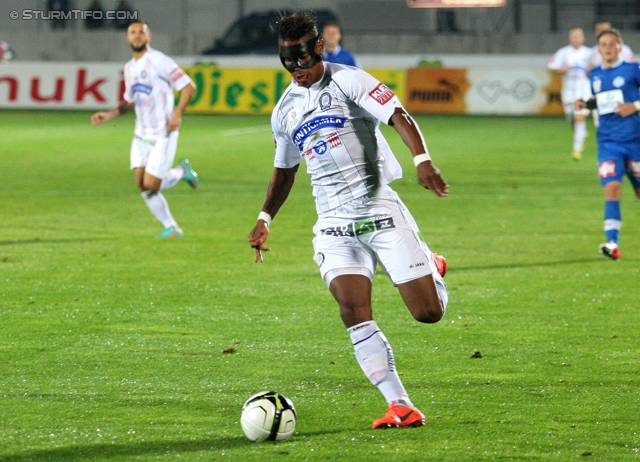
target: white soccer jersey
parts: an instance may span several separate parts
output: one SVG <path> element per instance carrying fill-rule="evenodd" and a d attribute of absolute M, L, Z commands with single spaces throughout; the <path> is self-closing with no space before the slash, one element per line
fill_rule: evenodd
<path fill-rule="evenodd" d="M 149 48 L 139 60 L 132 59 L 125 64 L 124 71 L 125 86 L 124 99 L 129 102 L 135 103 L 136 116 L 135 135 L 144 138 L 168 137 L 167 124 L 173 115 L 174 109 L 174 89 L 179 91 L 188 85 L 193 83 L 189 76 L 170 57 L 155 49 Z"/>
<path fill-rule="evenodd" d="M 554 55 L 548 65 L 548 69 L 562 71 L 569 68 L 563 75 L 561 97 L 563 104 L 569 104 L 583 97 L 583 91 L 585 87 L 585 83 L 588 82 L 587 69 L 592 50 L 585 46 L 581 46 L 577 49 L 569 45 L 558 50 Z"/>
<path fill-rule="evenodd" d="M 300 87 L 294 82 L 286 89 L 273 111 L 271 121 L 276 145 L 275 168 L 290 168 L 299 164 L 303 157 L 306 161 L 318 213 L 326 212 L 357 198 L 361 197 L 403 176 L 401 168 L 379 129 L 379 122 L 388 123 L 396 108 L 402 107 L 400 101 L 390 89 L 363 70 L 343 65 L 324 62 L 324 77 L 309 88 Z"/>
<path fill-rule="evenodd" d="M 592 69 L 599 67 L 602 63 L 602 57 L 599 51 L 599 46 L 597 45 L 591 48 L 591 55 L 589 61 L 589 68 Z M 622 61 L 629 62 L 636 62 L 635 56 L 629 46 L 623 44 L 621 50 L 619 57 Z"/>

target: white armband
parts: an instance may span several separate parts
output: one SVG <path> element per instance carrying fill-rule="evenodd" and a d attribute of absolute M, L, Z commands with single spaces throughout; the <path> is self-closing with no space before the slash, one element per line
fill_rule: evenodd
<path fill-rule="evenodd" d="M 640 101 L 636 101 L 633 103 L 635 107 L 637 112 L 639 112 L 640 110 Z"/>
<path fill-rule="evenodd" d="M 258 217 L 258 220 L 264 220 L 266 223 L 267 227 L 269 227 L 272 221 L 272 217 L 268 213 L 261 211 Z"/>
<path fill-rule="evenodd" d="M 431 156 L 427 153 L 422 153 L 424 154 L 420 154 L 413 157 L 414 164 L 416 167 L 421 163 L 431 160 Z"/>

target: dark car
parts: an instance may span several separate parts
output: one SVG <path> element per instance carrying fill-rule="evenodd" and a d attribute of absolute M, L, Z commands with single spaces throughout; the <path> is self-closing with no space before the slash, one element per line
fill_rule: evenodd
<path fill-rule="evenodd" d="M 232 24 L 222 38 L 217 40 L 213 46 L 203 51 L 202 54 L 207 55 L 252 54 L 278 54 L 277 22 L 280 15 L 279 11 L 273 10 L 268 12 L 254 13 L 242 17 Z M 336 16 L 329 10 L 314 11 L 320 27 L 329 22 L 338 22 Z"/>

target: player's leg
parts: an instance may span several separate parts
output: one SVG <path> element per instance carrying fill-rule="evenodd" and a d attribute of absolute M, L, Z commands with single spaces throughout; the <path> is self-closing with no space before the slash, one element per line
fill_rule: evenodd
<path fill-rule="evenodd" d="M 378 388 L 385 398 L 389 406 L 385 417 L 375 420 L 372 428 L 383 428 L 403 426 L 419 426 L 424 424 L 424 415 L 412 404 L 396 370 L 395 365 L 394 353 L 387 339 L 373 319 L 371 305 L 371 281 L 367 276 L 343 274 L 332 279 L 329 285 L 330 290 L 340 307 L 340 313 L 352 341 L 357 361 L 367 378 Z"/>
<path fill-rule="evenodd" d="M 389 226 L 376 232 L 361 236 L 361 240 L 366 240 L 377 256 L 379 263 L 397 287 L 407 307 L 415 319 L 424 323 L 436 323 L 444 316 L 448 300 L 447 288 L 442 276 L 446 271 L 446 260 L 441 256 L 433 254 L 423 239 L 416 223 L 411 214 L 395 192 L 391 191 L 387 196 L 387 205 L 377 204 L 376 211 L 381 215 L 385 212 L 390 218 Z M 376 197 L 376 201 L 382 201 L 384 197 Z"/>
<path fill-rule="evenodd" d="M 584 146 L 585 140 L 587 135 L 586 118 L 586 114 L 588 114 L 588 110 L 581 111 L 576 111 L 574 117 L 574 135 L 572 157 L 575 160 L 580 160 L 582 157 L 582 153 Z"/>
<path fill-rule="evenodd" d="M 395 363 L 392 349 L 372 316 L 371 299 L 371 286 L 376 267 L 375 257 L 358 242 L 351 223 L 347 220 L 332 219 L 324 220 L 320 219 L 314 229 L 316 236 L 313 242 L 316 262 L 319 266 L 323 278 L 339 306 L 341 317 L 352 341 L 357 362 L 367 377 L 381 392 L 390 406 L 395 402 L 404 406 L 404 417 L 408 412 L 412 418 L 407 417 L 402 421 L 394 416 L 389 416 L 387 423 L 374 425 L 374 428 L 405 425 L 421 425 L 425 418 L 417 409 L 413 413 L 413 407 L 395 369 Z"/>
<path fill-rule="evenodd" d="M 603 188 L 605 198 L 603 226 L 607 241 L 599 246 L 600 253 L 606 257 L 616 260 L 620 259 L 619 236 L 622 223 L 620 201 L 622 194 L 622 180 L 625 173 L 624 152 L 624 147 L 618 143 L 604 142 L 599 143 L 599 151 L 598 155 L 599 161 L 598 169 L 600 181 Z"/>
<path fill-rule="evenodd" d="M 173 132 L 166 138 L 160 138 L 154 141 L 151 145 L 147 162 L 145 167 L 142 181 L 144 190 L 143 189 L 142 196 L 150 211 L 162 224 L 164 228 L 163 232 L 155 237 L 162 238 L 171 238 L 182 237 L 183 233 L 174 218 L 170 210 L 167 200 L 161 192 L 163 180 L 169 177 L 169 171 L 175 157 L 175 151 L 177 147 L 177 132 Z M 183 174 L 183 169 L 179 168 L 180 174 Z M 179 181 L 179 177 L 175 182 Z"/>

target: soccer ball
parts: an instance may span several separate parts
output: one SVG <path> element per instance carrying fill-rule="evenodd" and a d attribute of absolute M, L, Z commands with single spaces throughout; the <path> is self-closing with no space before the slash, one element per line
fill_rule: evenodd
<path fill-rule="evenodd" d="M 295 408 L 291 400 L 276 392 L 268 391 L 263 391 L 252 396 L 244 403 L 241 416 L 241 425 L 244 432 L 248 439 L 255 442 L 272 441 L 285 441 L 293 434 L 297 421 Z"/>

